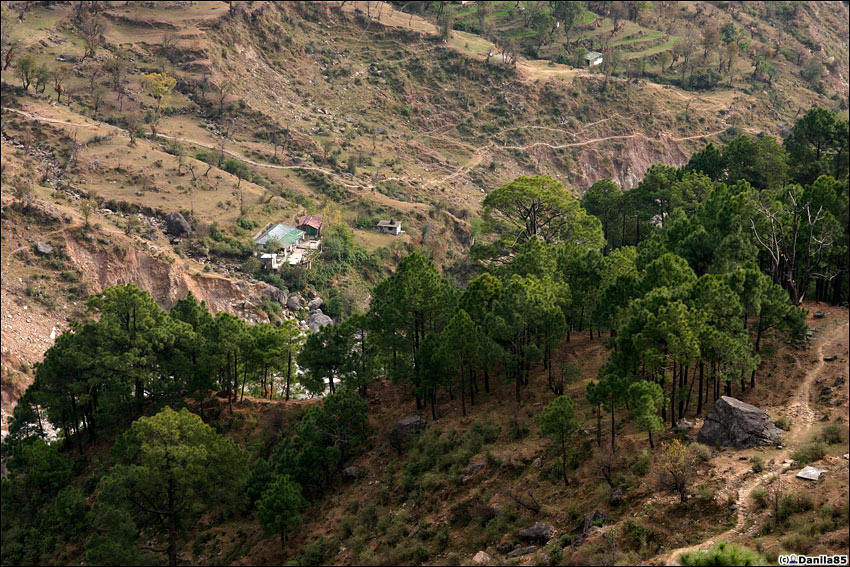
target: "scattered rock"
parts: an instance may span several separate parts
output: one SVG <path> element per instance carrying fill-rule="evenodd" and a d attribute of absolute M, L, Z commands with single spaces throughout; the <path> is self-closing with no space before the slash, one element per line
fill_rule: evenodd
<path fill-rule="evenodd" d="M 768 445 L 773 445 L 779 442 L 783 431 L 774 425 L 768 414 L 756 407 L 731 397 L 722 396 L 717 402 L 707 416 L 704 424 L 697 436 L 698 442 L 708 445 L 717 446 L 731 446 L 739 448 L 745 448 Z"/>
<path fill-rule="evenodd" d="M 607 517 L 605 512 L 600 510 L 595 510 L 594 512 L 585 516 L 584 523 L 584 532 L 588 531 L 592 525 L 600 525 L 605 523 Z"/>
<path fill-rule="evenodd" d="M 535 522 L 531 527 L 524 529 L 519 532 L 519 538 L 524 541 L 531 543 L 536 543 L 544 546 L 552 537 L 554 529 L 551 525 L 541 522 Z"/>
<path fill-rule="evenodd" d="M 38 253 L 43 255 L 47 255 L 53 252 L 53 247 L 43 241 L 39 240 L 36 245 L 36 249 Z"/>
<path fill-rule="evenodd" d="M 535 546 L 528 546 L 524 547 L 520 547 L 508 553 L 507 556 L 512 558 L 521 556 L 528 555 L 536 551 L 537 547 Z"/>
<path fill-rule="evenodd" d="M 482 550 L 475 554 L 472 560 L 473 564 L 478 565 L 488 565 L 492 560 L 491 556 Z"/>
<path fill-rule="evenodd" d="M 325 314 L 321 310 L 317 310 L 311 314 L 308 322 L 308 326 L 310 330 L 314 333 L 318 332 L 321 328 L 333 323 L 332 318 Z"/>
<path fill-rule="evenodd" d="M 182 214 L 178 212 L 175 212 L 167 215 L 166 219 L 167 233 L 173 236 L 181 237 L 188 236 L 192 231 L 191 226 Z"/>
<path fill-rule="evenodd" d="M 822 359 L 826 362 L 831 362 L 837 360 L 838 357 L 835 355 L 830 355 L 832 356 L 827 356 Z"/>
<path fill-rule="evenodd" d="M 834 387 L 837 387 L 845 383 L 845 377 L 843 376 L 839 376 L 835 379 L 834 383 Z"/>
<path fill-rule="evenodd" d="M 537 469 L 542 469 L 543 465 L 543 462 L 541 457 L 536 457 L 538 458 L 535 458 L 532 464 Z"/>
<path fill-rule="evenodd" d="M 512 541 L 508 541 L 497 545 L 496 550 L 500 553 L 504 555 L 508 554 L 516 548 L 516 544 Z"/>
<path fill-rule="evenodd" d="M 399 420 L 388 435 L 390 444 L 401 455 L 404 445 L 404 440 L 409 435 L 418 435 L 428 427 L 427 421 L 420 416 L 415 415 L 409 415 Z"/>
<path fill-rule="evenodd" d="M 821 319 L 825 317 L 825 312 L 823 311 L 816 311 L 813 313 L 813 317 L 816 318 Z"/>
<path fill-rule="evenodd" d="M 342 473 L 342 477 L 346 480 L 355 480 L 359 477 L 360 473 L 358 467 L 351 466 L 343 469 Z"/>
<path fill-rule="evenodd" d="M 622 488 L 617 488 L 611 494 L 609 502 L 611 506 L 615 507 L 619 506 L 622 502 L 624 498 L 624 493 Z"/>
<path fill-rule="evenodd" d="M 822 396 L 827 396 L 831 394 L 832 392 L 832 388 L 828 386 L 825 386 L 821 389 L 820 394 Z"/>
<path fill-rule="evenodd" d="M 796 474 L 797 478 L 817 481 L 823 473 L 828 471 L 811 466 L 806 466 Z"/>
<path fill-rule="evenodd" d="M 287 308 L 292 311 L 296 311 L 302 309 L 302 299 L 300 295 L 294 294 L 289 297 L 286 304 Z"/>
<path fill-rule="evenodd" d="M 311 300 L 308 304 L 308 309 L 311 311 L 315 311 L 320 309 L 323 304 L 323 300 L 319 297 L 314 298 L 316 299 Z"/>

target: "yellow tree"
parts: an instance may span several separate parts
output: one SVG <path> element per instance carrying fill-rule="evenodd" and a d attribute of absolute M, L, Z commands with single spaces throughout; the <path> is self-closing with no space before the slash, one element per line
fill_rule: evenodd
<path fill-rule="evenodd" d="M 157 114 L 160 110 L 162 101 L 167 95 L 171 93 L 177 82 L 176 78 L 172 77 L 166 73 L 151 73 L 143 76 L 142 83 L 149 93 L 157 102 Z"/>

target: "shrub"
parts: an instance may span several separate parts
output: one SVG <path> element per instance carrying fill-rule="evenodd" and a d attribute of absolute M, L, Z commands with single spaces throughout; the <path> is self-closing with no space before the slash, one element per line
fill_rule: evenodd
<path fill-rule="evenodd" d="M 752 471 L 756 473 L 762 472 L 764 468 L 764 462 L 762 457 L 756 455 L 751 458 L 752 466 Z"/>
<path fill-rule="evenodd" d="M 791 427 L 791 423 L 789 419 L 783 416 L 775 420 L 774 424 L 779 428 L 785 431 L 790 431 Z"/>
<path fill-rule="evenodd" d="M 786 494 L 781 497 L 779 501 L 779 509 L 777 517 L 778 521 L 783 521 L 796 514 L 811 510 L 814 505 L 811 497 L 807 494 Z"/>
<path fill-rule="evenodd" d="M 742 546 L 721 542 L 704 551 L 698 551 L 683 553 L 679 558 L 679 564 L 685 566 L 710 566 L 743 565 L 767 565 L 768 561 L 764 556 L 753 550 Z"/>
<path fill-rule="evenodd" d="M 844 430 L 837 424 L 830 424 L 823 428 L 816 439 L 827 444 L 839 444 L 843 442 L 844 438 Z"/>
<path fill-rule="evenodd" d="M 639 477 L 645 476 L 649 469 L 651 462 L 651 455 L 649 451 L 645 449 L 641 449 L 634 457 L 629 464 L 629 469 L 631 473 Z"/>
<path fill-rule="evenodd" d="M 693 453 L 699 460 L 703 462 L 707 462 L 711 459 L 712 453 L 711 449 L 707 446 L 699 443 L 691 443 L 690 448 Z"/>
<path fill-rule="evenodd" d="M 823 458 L 826 452 L 826 447 L 821 441 L 810 441 L 802 445 L 792 452 L 791 457 L 797 462 L 801 464 L 806 464 Z"/>
<path fill-rule="evenodd" d="M 750 496 L 753 501 L 758 511 L 767 507 L 769 503 L 769 498 L 766 490 L 761 487 L 756 487 L 750 494 Z"/>

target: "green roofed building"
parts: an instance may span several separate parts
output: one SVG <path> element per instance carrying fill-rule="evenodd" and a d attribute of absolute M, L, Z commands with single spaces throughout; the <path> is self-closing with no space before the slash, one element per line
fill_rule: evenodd
<path fill-rule="evenodd" d="M 271 252 L 289 254 L 295 247 L 305 237 L 305 232 L 293 226 L 281 224 L 274 224 L 262 232 L 255 240 L 257 247 L 266 247 L 267 242 L 272 241 L 277 241 L 280 245 L 280 250 L 268 251 Z"/>

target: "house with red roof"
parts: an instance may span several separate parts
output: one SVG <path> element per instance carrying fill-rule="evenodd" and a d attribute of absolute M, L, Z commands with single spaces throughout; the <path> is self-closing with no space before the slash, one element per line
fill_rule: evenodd
<path fill-rule="evenodd" d="M 323 223 L 322 216 L 316 215 L 308 215 L 299 216 L 296 221 L 296 227 L 299 229 L 304 231 L 309 238 L 313 239 L 317 239 L 321 238 L 321 230 Z"/>

